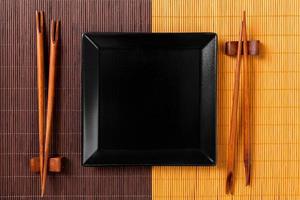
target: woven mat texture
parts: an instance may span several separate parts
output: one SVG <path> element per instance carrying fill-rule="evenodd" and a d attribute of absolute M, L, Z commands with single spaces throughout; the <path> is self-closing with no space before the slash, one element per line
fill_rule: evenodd
<path fill-rule="evenodd" d="M 209 200 L 224 199 L 236 200 L 241 199 L 258 199 L 287 200 L 300 199 L 300 51 L 300 1 L 294 0 L 264 0 L 260 1 L 250 0 L 175 0 L 152 0 L 152 32 L 198 32 L 207 31 L 216 32 L 219 37 L 217 108 L 217 167 L 153 167 L 152 172 L 152 191 L 153 199 L 205 199 Z M 249 63 L 251 71 L 251 104 L 252 166 L 252 182 L 250 187 L 245 187 L 245 179 L 242 154 L 243 150 L 241 133 L 239 133 L 234 196 L 225 194 L 226 163 L 230 116 L 232 104 L 233 78 L 236 58 L 229 57 L 224 54 L 223 47 L 225 41 L 237 40 L 241 22 L 243 10 L 246 10 L 248 35 L 250 39 L 258 39 L 262 42 L 260 56 L 250 58 Z"/>
<path fill-rule="evenodd" d="M 54 132 L 52 148 L 53 152 L 66 157 L 67 161 L 64 172 L 60 174 L 52 174 L 48 177 L 46 194 L 45 199 L 151 199 L 151 167 L 85 168 L 81 166 L 81 130 L 82 124 L 81 109 L 81 34 L 86 31 L 125 32 L 149 32 L 151 28 L 151 5 L 149 0 L 47 0 L 43 1 L 37 0 L 26 1 L 22 0 L 0 0 L 0 138 L 0 199 L 39 199 L 40 193 L 40 181 L 39 174 L 34 174 L 29 171 L 29 159 L 38 155 L 38 126 L 36 62 L 35 21 L 35 9 L 45 10 L 46 30 L 49 34 L 49 23 L 51 18 L 61 19 L 61 56 L 57 70 L 55 109 Z M 46 42 L 49 43 L 48 33 Z"/>

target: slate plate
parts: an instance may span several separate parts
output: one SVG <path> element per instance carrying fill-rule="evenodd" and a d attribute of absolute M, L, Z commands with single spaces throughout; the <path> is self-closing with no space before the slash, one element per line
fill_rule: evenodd
<path fill-rule="evenodd" d="M 82 38 L 83 124 L 83 166 L 122 165 L 214 165 L 216 158 L 216 119 L 217 37 L 216 33 L 85 33 Z"/>

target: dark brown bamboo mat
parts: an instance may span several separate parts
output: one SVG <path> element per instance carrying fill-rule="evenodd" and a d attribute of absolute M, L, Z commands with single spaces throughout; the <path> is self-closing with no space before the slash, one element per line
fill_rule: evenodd
<path fill-rule="evenodd" d="M 45 198 L 54 199 L 151 199 L 151 167 L 120 167 L 98 168 L 85 168 L 81 166 L 81 77 L 81 36 L 83 32 L 91 31 L 110 32 L 149 32 L 151 28 L 151 0 L 59 0 L 45 1 L 33 0 L 29 1 L 21 0 L 0 0 L 0 7 L 0 199 L 34 199 L 40 196 L 40 183 L 39 174 L 34 174 L 29 171 L 29 161 L 31 157 L 38 156 L 37 90 L 36 81 L 35 9 L 45 10 L 46 28 L 49 33 L 49 23 L 51 18 L 61 19 L 61 56 L 56 83 L 56 96 L 54 134 L 55 142 L 51 145 L 55 151 L 68 159 L 63 174 L 50 174 L 47 183 L 47 190 Z"/>

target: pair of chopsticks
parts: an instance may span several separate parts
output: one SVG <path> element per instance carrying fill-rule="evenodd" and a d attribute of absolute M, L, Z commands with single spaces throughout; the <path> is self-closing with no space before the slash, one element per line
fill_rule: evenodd
<path fill-rule="evenodd" d="M 59 32 L 59 21 L 51 20 L 50 33 L 50 49 L 49 72 L 48 97 L 47 104 L 46 131 L 44 124 L 44 111 L 45 107 L 44 103 L 45 99 L 44 94 L 45 82 L 44 65 L 45 63 L 44 58 L 44 39 L 45 35 L 44 24 L 44 11 L 36 11 L 36 23 L 37 45 L 37 63 L 38 97 L 38 105 L 39 127 L 39 150 L 40 168 L 40 172 L 42 191 L 42 196 L 44 195 L 46 186 L 46 178 L 47 178 L 49 155 L 51 138 L 52 134 L 52 125 L 54 109 L 55 86 L 56 66 L 58 50 Z M 44 130 L 46 134 L 44 139 Z"/>
<path fill-rule="evenodd" d="M 243 93 L 242 112 L 242 131 L 244 135 L 244 164 L 246 179 L 246 185 L 250 185 L 250 172 L 251 168 L 250 157 L 250 118 L 249 83 L 249 78 L 247 62 L 248 50 L 247 44 L 246 21 L 246 15 L 244 10 L 243 14 L 243 18 L 241 27 L 240 36 L 238 43 L 238 47 L 236 67 L 234 77 L 233 105 L 232 108 L 230 127 L 230 135 L 228 145 L 227 173 L 226 184 L 226 193 L 233 193 L 234 171 L 235 152 L 237 143 L 237 125 L 238 105 L 239 93 L 240 71 L 241 55 L 242 47 L 243 45 L 243 57 L 244 77 L 243 81 L 244 89 Z"/>

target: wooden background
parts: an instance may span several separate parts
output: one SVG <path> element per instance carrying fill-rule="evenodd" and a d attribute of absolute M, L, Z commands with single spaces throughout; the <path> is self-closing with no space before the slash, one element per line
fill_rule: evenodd
<path fill-rule="evenodd" d="M 90 168 L 82 168 L 81 163 L 81 35 L 85 31 L 149 32 L 151 19 L 150 0 L 51 0 L 33 0 L 29 1 L 21 0 L 0 0 L 0 132 L 0 199 L 39 199 L 40 191 L 40 183 L 39 174 L 34 174 L 29 171 L 29 161 L 31 157 L 38 156 L 38 140 L 36 70 L 35 13 L 35 9 L 41 9 L 45 11 L 46 27 L 49 33 L 49 23 L 51 18 L 61 19 L 61 56 L 56 84 L 56 95 L 54 134 L 55 142 L 53 146 L 58 153 L 68 159 L 64 173 L 49 176 L 47 184 L 46 199 L 151 199 L 151 168 L 147 167 Z"/>
<path fill-rule="evenodd" d="M 240 199 L 287 200 L 300 199 L 300 33 L 300 0 L 264 0 L 260 1 L 252 0 L 175 0 L 152 0 L 152 32 L 190 32 L 209 31 L 216 32 L 219 37 L 218 89 L 217 120 L 217 167 L 153 167 L 152 172 L 152 191 L 153 199 L 204 199 L 208 200 L 225 199 L 235 200 Z M 251 87 L 252 102 L 251 109 L 253 114 L 251 125 L 252 130 L 253 164 L 251 187 L 245 187 L 245 180 L 242 156 L 242 137 L 239 138 L 238 153 L 238 160 L 236 164 L 236 175 L 235 196 L 225 194 L 226 165 L 230 115 L 232 103 L 233 81 L 233 75 L 236 59 L 224 55 L 223 48 L 224 42 L 228 40 L 237 40 L 244 8 L 247 13 L 247 28 L 250 39 L 259 39 L 262 43 L 260 56 L 250 60 L 252 82 Z"/>

